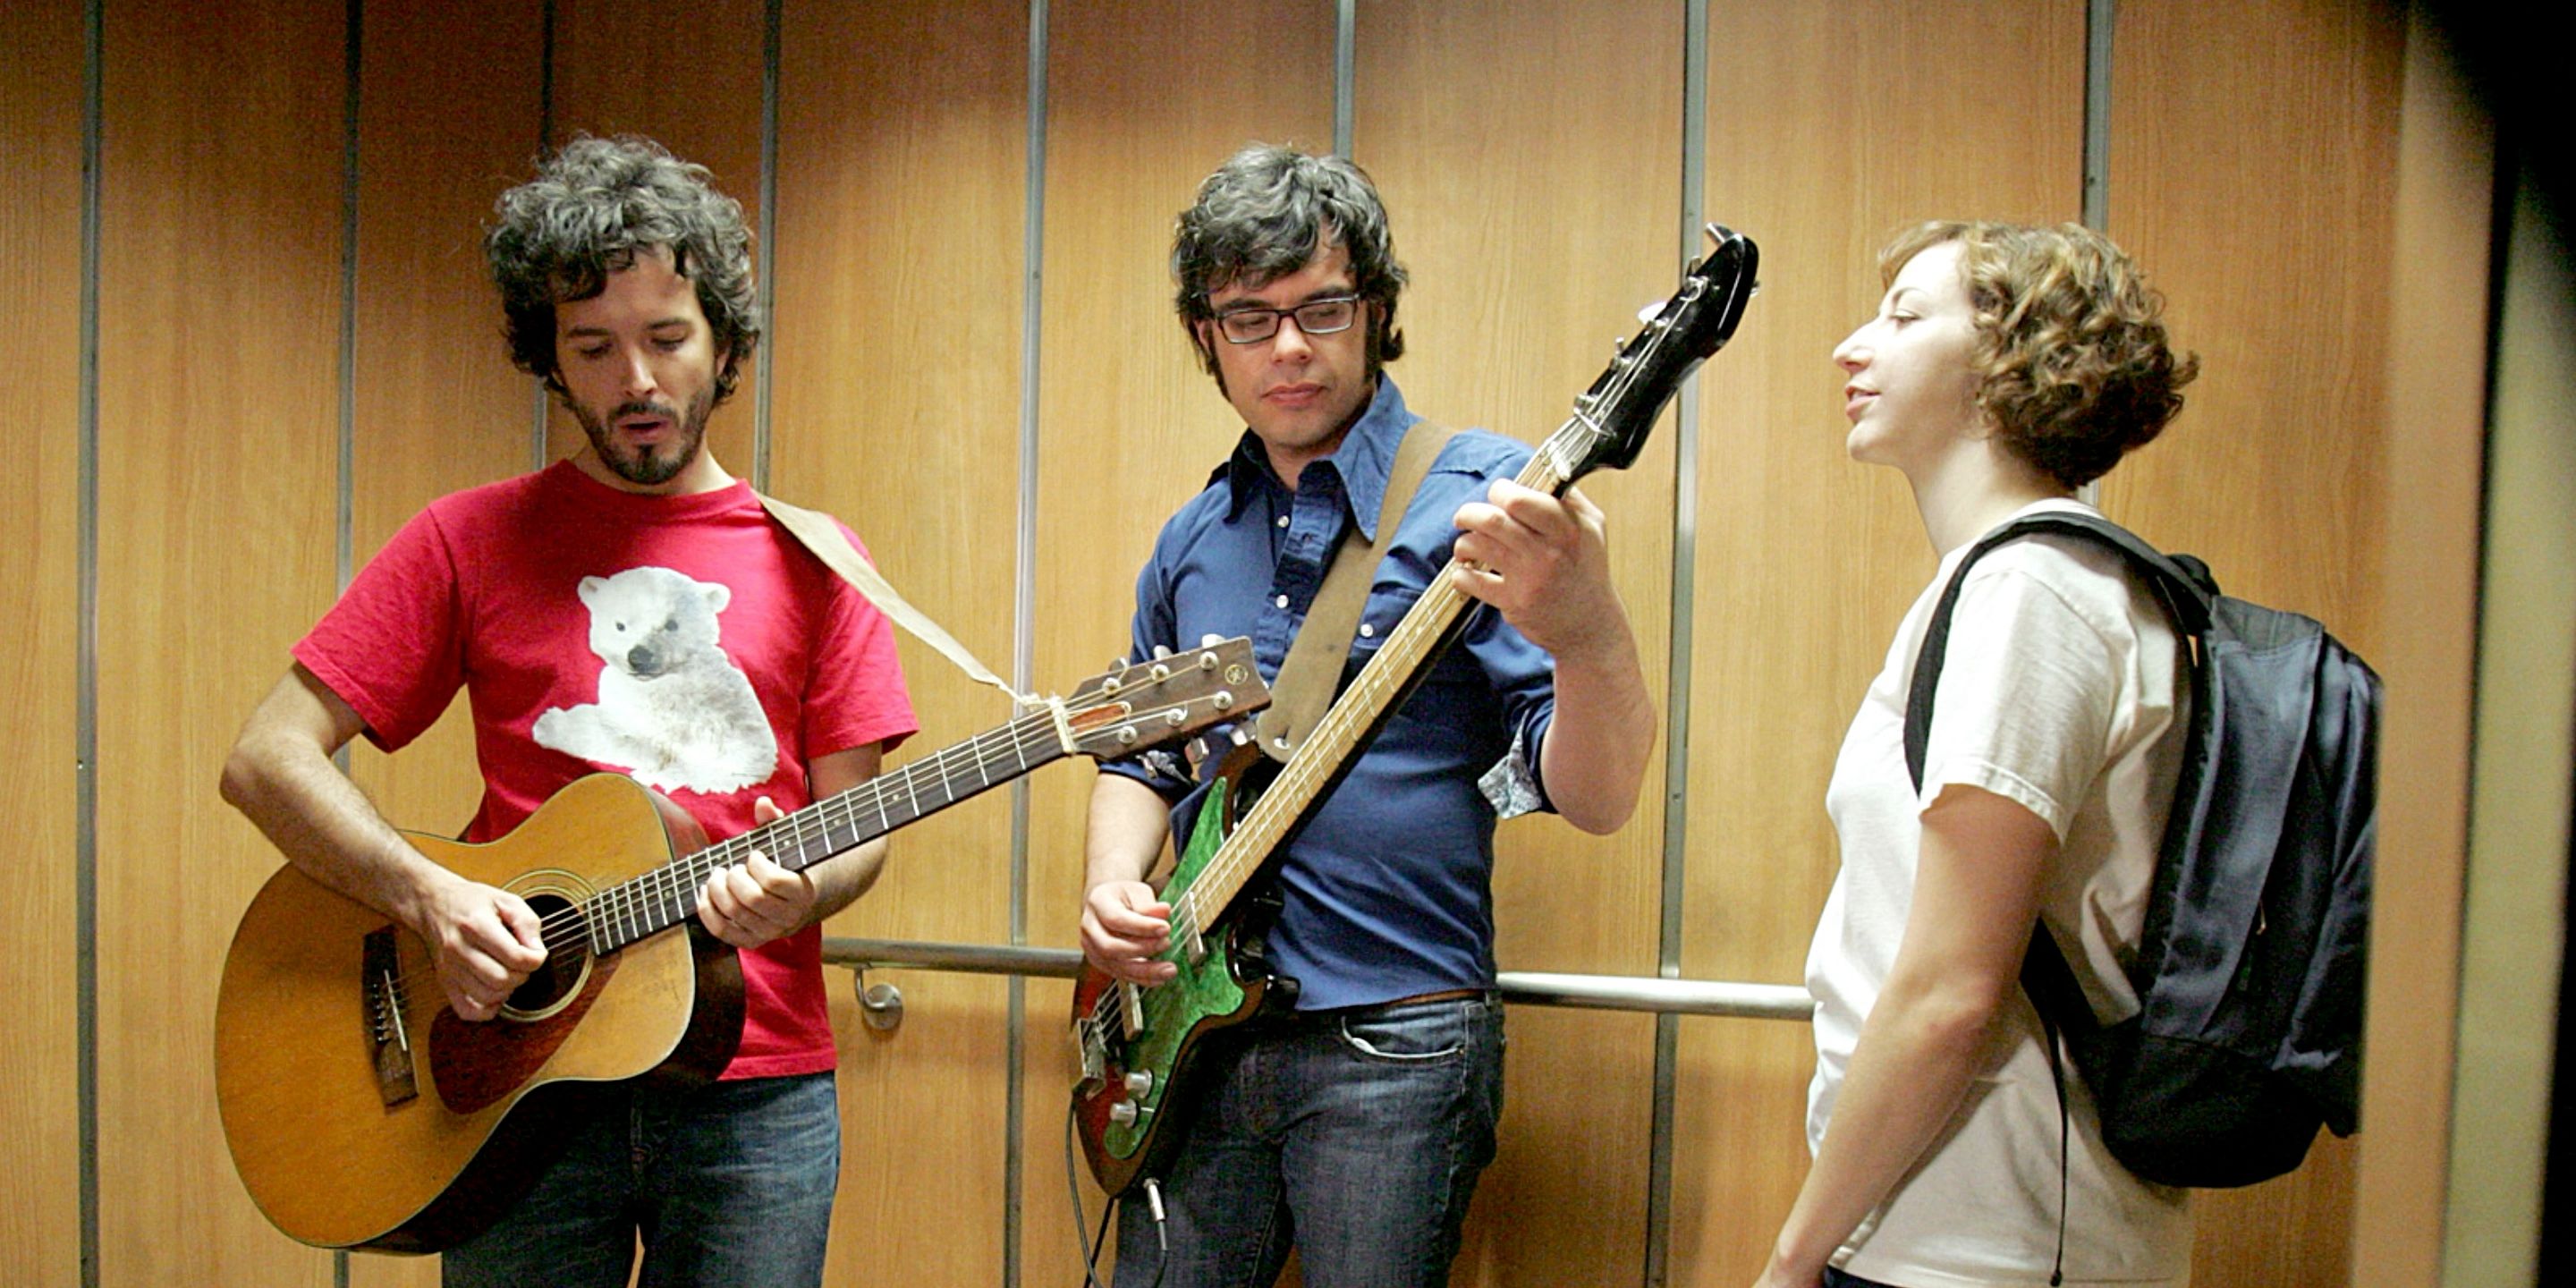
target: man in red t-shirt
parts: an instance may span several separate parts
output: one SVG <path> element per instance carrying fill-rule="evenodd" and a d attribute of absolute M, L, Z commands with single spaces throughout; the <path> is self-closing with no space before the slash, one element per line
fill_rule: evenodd
<path fill-rule="evenodd" d="M 249 719 L 225 768 L 223 791 L 305 873 L 401 922 L 428 944 L 447 1003 L 466 1021 L 491 1021 L 545 957 L 537 917 L 518 895 L 447 871 L 405 843 L 331 761 L 360 732 L 390 752 L 429 728 L 462 686 L 469 696 L 485 790 L 466 840 L 500 837 L 571 780 L 605 768 L 665 793 L 720 839 L 872 777 L 884 752 L 916 728 L 885 620 L 780 526 L 703 446 L 706 417 L 731 391 L 759 332 L 741 207 L 708 186 L 706 172 L 643 140 L 577 139 L 501 200 L 487 241 L 516 364 L 540 378 L 584 427 L 589 447 L 543 471 L 440 498 L 402 528 L 293 652 L 295 664 Z M 839 1159 L 834 1054 L 819 966 L 820 922 L 864 893 L 884 858 L 882 839 L 822 865 L 791 872 L 759 856 L 711 876 L 696 901 L 705 929 L 742 950 L 746 1017 L 738 1054 L 715 1083 L 683 1091 L 628 1084 L 599 1089 L 595 1117 L 498 1223 L 446 1253 L 446 1284 L 627 1284 L 640 1236 L 647 1283 L 817 1285 Z"/>

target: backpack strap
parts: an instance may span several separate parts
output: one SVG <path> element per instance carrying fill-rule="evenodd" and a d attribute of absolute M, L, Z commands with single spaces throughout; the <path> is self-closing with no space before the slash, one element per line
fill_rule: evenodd
<path fill-rule="evenodd" d="M 1904 750 L 1911 782 L 1920 794 L 1935 696 L 1956 604 L 1970 569 L 1985 554 L 2008 541 L 2039 534 L 2074 536 L 2118 551 L 2145 581 L 2179 633 L 2194 640 L 2208 631 L 2218 587 L 2205 565 L 2190 556 L 2169 557 L 2124 528 L 2096 515 L 2067 512 L 2047 512 L 2018 518 L 1980 539 L 1960 562 L 1937 603 L 1915 663 L 1905 715 Z M 2078 979 L 2044 924 L 2034 923 L 2020 978 L 2040 1019 L 2060 1111 L 2060 1215 L 2055 1259 L 2049 1283 L 2061 1284 L 2066 1212 L 2069 1125 L 2061 1042 L 2061 1032 L 2091 1033 L 2099 1029 Z"/>
<path fill-rule="evenodd" d="M 1334 556 L 1271 686 L 1272 705 L 1257 718 L 1259 748 L 1267 755 L 1284 763 L 1321 720 L 1340 688 L 1351 645 L 1377 567 L 1432 462 L 1456 431 L 1422 419 L 1408 427 L 1394 456 L 1384 490 L 1374 543 L 1366 539 L 1354 523 L 1346 526 Z"/>
<path fill-rule="evenodd" d="M 1909 774 L 1919 792 L 1937 682 L 1943 666 L 1955 606 L 1971 567 L 1989 551 L 2009 541 L 2038 534 L 2075 536 L 2118 551 L 2145 580 L 2179 633 L 2195 639 L 2207 632 L 2218 587 L 2205 566 L 2198 559 L 2168 557 L 2123 527 L 2088 513 L 2048 512 L 2016 519 L 1979 540 L 1959 564 L 1938 601 L 1915 664 L 1906 711 L 1904 746 Z"/>

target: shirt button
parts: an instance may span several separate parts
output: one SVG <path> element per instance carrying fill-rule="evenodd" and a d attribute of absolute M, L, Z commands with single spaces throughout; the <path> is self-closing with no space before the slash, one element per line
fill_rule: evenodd
<path fill-rule="evenodd" d="M 1274 600 L 1274 605 L 1279 608 L 1285 610 L 1289 605 L 1289 597 L 1283 594 L 1278 596 Z"/>
<path fill-rule="evenodd" d="M 1364 622 L 1359 626 L 1359 635 L 1363 638 L 1372 638 L 1374 635 L 1374 629 L 1372 625 Z"/>
<path fill-rule="evenodd" d="M 1290 523 L 1290 516 L 1286 514 L 1281 514 L 1275 518 L 1275 526 L 1282 528 L 1287 528 Z"/>

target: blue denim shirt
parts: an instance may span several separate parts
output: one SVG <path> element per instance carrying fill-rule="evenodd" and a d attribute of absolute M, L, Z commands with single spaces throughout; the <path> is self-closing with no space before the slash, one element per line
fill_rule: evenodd
<path fill-rule="evenodd" d="M 1492 844 L 1497 814 L 1477 780 L 1510 755 L 1533 767 L 1553 712 L 1553 660 L 1485 605 L 1473 606 L 1461 636 L 1395 713 L 1290 847 L 1279 869 L 1283 909 L 1270 943 L 1278 971 L 1301 981 L 1300 1009 L 1338 1008 L 1493 983 Z M 1138 580 L 1132 658 L 1218 636 L 1250 636 L 1262 674 L 1273 679 L 1348 525 L 1373 539 L 1396 446 L 1414 420 L 1392 381 L 1381 374 L 1372 403 L 1332 456 L 1307 464 L 1293 493 L 1278 480 L 1259 441 L 1248 431 L 1203 491 L 1168 520 Z M 1343 674 L 1356 674 L 1449 560 L 1459 505 L 1485 497 L 1491 479 L 1514 477 L 1532 453 L 1526 444 L 1472 430 L 1448 441 L 1409 505 L 1378 570 Z M 1174 803 L 1174 834 L 1184 840 L 1207 788 L 1165 754 L 1105 766 L 1145 782 Z"/>

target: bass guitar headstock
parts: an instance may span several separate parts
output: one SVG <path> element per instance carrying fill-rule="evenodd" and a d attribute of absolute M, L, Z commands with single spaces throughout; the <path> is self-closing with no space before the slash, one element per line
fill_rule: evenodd
<path fill-rule="evenodd" d="M 1730 340 L 1757 285 L 1758 249 L 1754 241 L 1719 224 L 1708 224 L 1704 231 L 1714 244 L 1706 256 L 1687 270 L 1678 289 L 1621 348 L 1618 355 L 1576 402 L 1573 418 L 1541 447 L 1542 454 L 1553 454 L 1563 481 L 1559 489 L 1598 468 L 1626 469 L 1640 452 L 1659 413 L 1691 370 Z"/>
<path fill-rule="evenodd" d="M 1105 759 L 1126 756 L 1267 707 L 1272 697 L 1255 663 L 1249 638 L 1236 637 L 1149 661 L 1123 665 L 1082 683 L 1064 701 L 1075 744 L 1083 753 Z"/>

